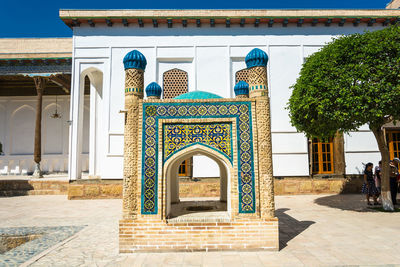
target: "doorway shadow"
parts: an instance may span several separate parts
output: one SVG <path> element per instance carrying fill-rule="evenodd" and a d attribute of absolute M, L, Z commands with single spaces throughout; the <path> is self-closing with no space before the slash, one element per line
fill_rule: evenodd
<path fill-rule="evenodd" d="M 361 212 L 379 212 L 379 211 L 368 207 L 366 200 L 364 195 L 360 194 L 339 194 L 335 195 L 324 196 L 316 199 L 313 202 L 319 205 L 343 210 Z M 382 207 L 380 205 L 372 207 Z M 372 203 L 372 197 L 371 200 Z"/>
<path fill-rule="evenodd" d="M 286 208 L 276 209 L 275 213 L 279 220 L 279 237 L 280 249 L 282 249 L 286 247 L 288 242 L 293 239 L 304 231 L 310 226 L 316 222 L 312 221 L 299 221 L 286 213 L 286 211 L 291 210 Z"/>

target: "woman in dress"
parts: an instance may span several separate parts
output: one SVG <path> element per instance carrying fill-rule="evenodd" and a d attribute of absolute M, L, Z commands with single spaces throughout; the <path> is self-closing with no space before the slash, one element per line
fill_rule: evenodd
<path fill-rule="evenodd" d="M 378 194 L 380 194 L 376 197 L 379 197 L 381 192 L 381 183 L 382 167 L 382 161 L 379 161 L 379 165 L 375 167 L 374 180 L 375 178 L 375 185 L 378 191 Z"/>
<path fill-rule="evenodd" d="M 379 193 L 375 185 L 374 176 L 372 171 L 373 167 L 373 163 L 367 163 L 365 168 L 364 175 L 364 182 L 362 188 L 362 193 L 366 195 L 367 203 L 367 205 L 371 206 L 370 197 L 373 197 L 374 202 L 374 206 L 379 204 L 377 201 L 377 197 Z"/>

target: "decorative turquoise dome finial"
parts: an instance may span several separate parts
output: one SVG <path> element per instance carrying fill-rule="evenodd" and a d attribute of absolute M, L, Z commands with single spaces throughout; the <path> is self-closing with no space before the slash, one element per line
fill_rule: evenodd
<path fill-rule="evenodd" d="M 160 98 L 162 93 L 162 89 L 160 85 L 155 82 L 151 82 L 145 89 L 147 97 L 155 97 Z"/>
<path fill-rule="evenodd" d="M 243 81 L 240 81 L 235 85 L 234 90 L 236 96 L 241 95 L 248 95 L 249 93 L 249 84 L 247 82 Z"/>
<path fill-rule="evenodd" d="M 256 48 L 255 48 L 249 52 L 245 58 L 245 62 L 248 69 L 249 68 L 259 66 L 266 66 L 268 62 L 268 57 L 267 53 L 260 49 Z"/>
<path fill-rule="evenodd" d="M 146 67 L 147 63 L 147 61 L 144 55 L 140 52 L 136 50 L 132 50 L 132 51 L 126 54 L 123 60 L 125 70 L 126 69 L 140 69 L 144 71 Z"/>

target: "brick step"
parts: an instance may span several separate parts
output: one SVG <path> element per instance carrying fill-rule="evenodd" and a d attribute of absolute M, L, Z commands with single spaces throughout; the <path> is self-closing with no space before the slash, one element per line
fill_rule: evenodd
<path fill-rule="evenodd" d="M 52 189 L 54 190 L 32 190 L 28 191 L 28 195 L 65 195 L 68 193 L 66 192 L 61 192 L 63 191 L 56 189 Z"/>
<path fill-rule="evenodd" d="M 68 193 L 67 192 L 59 190 L 0 190 L 0 196 L 5 197 L 19 196 L 32 195 L 65 195 Z"/>

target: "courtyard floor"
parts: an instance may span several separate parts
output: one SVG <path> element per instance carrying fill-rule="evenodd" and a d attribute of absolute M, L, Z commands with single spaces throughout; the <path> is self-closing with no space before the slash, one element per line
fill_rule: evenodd
<path fill-rule="evenodd" d="M 400 266 L 400 213 L 385 213 L 366 208 L 366 204 L 362 195 L 303 195 L 299 196 L 276 196 L 276 213 L 279 218 L 281 248 L 279 252 L 241 252 L 237 251 L 219 252 L 155 253 L 118 254 L 118 221 L 121 216 L 121 200 L 78 200 L 68 201 L 66 196 L 29 196 L 1 198 L 0 213 L 0 227 L 3 231 L 23 227 L 24 231 L 46 227 L 61 234 L 67 232 L 71 234 L 69 238 L 50 247 L 26 262 L 24 266 L 214 266 L 252 266 L 314 266 L 377 265 Z M 7 265 L 2 261 L 0 256 L 0 266 Z"/>

